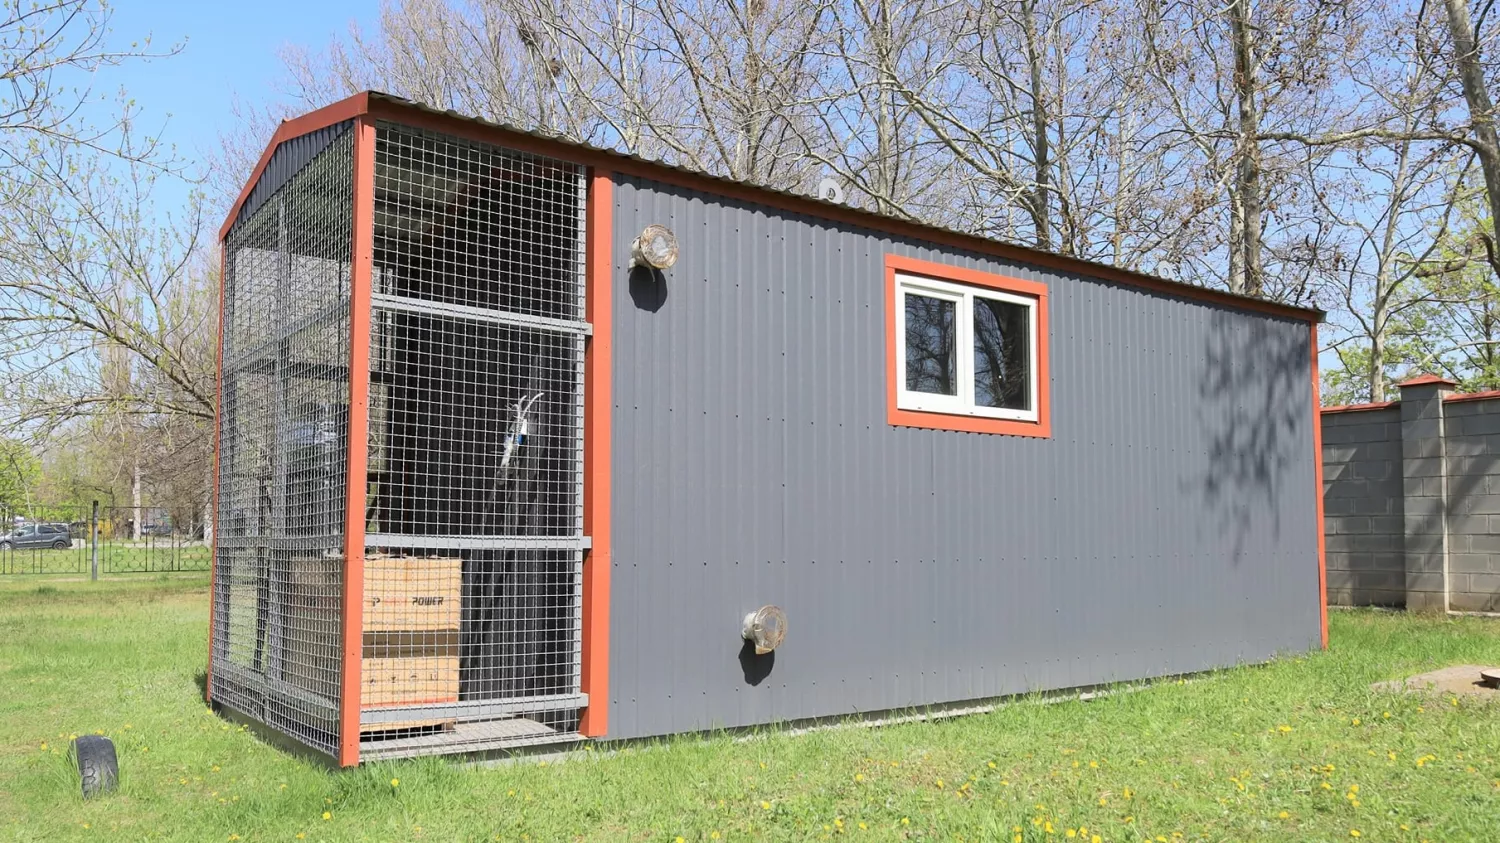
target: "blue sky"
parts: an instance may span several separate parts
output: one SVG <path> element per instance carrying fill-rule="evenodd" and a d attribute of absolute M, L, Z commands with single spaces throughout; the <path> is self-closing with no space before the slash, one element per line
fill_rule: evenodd
<path fill-rule="evenodd" d="M 335 35 L 345 34 L 352 19 L 369 26 L 378 17 L 378 0 L 126 0 L 116 5 L 112 21 L 113 41 L 119 46 L 150 34 L 156 49 L 183 42 L 182 54 L 148 63 L 133 62 L 111 70 L 97 81 L 98 88 L 112 92 L 123 85 L 141 108 L 144 126 L 157 126 L 171 114 L 162 136 L 186 158 L 197 160 L 214 147 L 221 132 L 233 130 L 232 99 L 236 95 L 248 103 L 274 99 L 281 67 L 277 52 L 288 44 L 323 46 Z M 157 200 L 163 206 L 171 205 L 178 191 L 165 185 Z"/>

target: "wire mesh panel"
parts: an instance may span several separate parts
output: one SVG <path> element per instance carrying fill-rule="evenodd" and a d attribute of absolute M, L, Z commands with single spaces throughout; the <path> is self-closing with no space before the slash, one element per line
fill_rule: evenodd
<path fill-rule="evenodd" d="M 350 303 L 354 134 L 346 128 L 253 212 L 236 223 L 226 238 L 218 497 L 211 690 L 215 700 L 320 750 L 334 754 L 338 745 L 343 557 L 348 442 Z"/>
<path fill-rule="evenodd" d="M 574 728 L 578 709 L 582 535 L 582 409 L 584 345 L 584 172 L 577 165 L 401 126 L 382 124 L 377 127 L 375 250 L 371 352 L 363 709 L 367 743 L 409 740 L 416 729 L 431 746 L 459 750 L 472 743 L 522 742 Z"/>

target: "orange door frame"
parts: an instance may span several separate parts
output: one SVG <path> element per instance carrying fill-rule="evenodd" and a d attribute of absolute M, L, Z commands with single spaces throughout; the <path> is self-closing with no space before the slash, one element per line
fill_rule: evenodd
<path fill-rule="evenodd" d="M 347 446 L 347 493 L 345 517 L 345 558 L 342 603 L 343 642 L 340 697 L 338 763 L 345 768 L 359 763 L 362 664 L 365 519 L 367 483 L 371 307 L 373 264 L 375 121 L 364 114 L 355 123 L 350 306 L 349 384 L 350 394 Z"/>

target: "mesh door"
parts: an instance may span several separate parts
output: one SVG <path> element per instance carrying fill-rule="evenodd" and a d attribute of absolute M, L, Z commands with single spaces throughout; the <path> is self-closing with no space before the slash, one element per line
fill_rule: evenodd
<path fill-rule="evenodd" d="M 215 569 L 212 698 L 327 753 L 337 752 L 340 687 L 341 606 L 346 488 L 350 263 L 352 244 L 353 132 L 346 126 L 254 210 L 236 223 L 225 239 L 224 324 Z"/>
<path fill-rule="evenodd" d="M 584 343 L 584 172 L 577 165 L 401 126 L 377 126 L 375 252 L 371 358 L 369 479 L 367 513 L 366 671 L 406 678 L 364 682 L 365 728 L 446 729 L 448 744 L 465 742 L 463 724 L 523 717 L 569 731 L 579 706 L 582 527 L 582 412 Z M 380 586 L 370 586 L 370 565 L 382 569 Z"/>

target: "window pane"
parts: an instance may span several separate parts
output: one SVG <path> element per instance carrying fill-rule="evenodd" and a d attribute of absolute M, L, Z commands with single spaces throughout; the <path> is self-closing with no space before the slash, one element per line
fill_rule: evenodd
<path fill-rule="evenodd" d="M 975 403 L 979 406 L 1019 410 L 1030 410 L 1029 307 L 975 296 L 974 301 L 974 333 Z"/>
<path fill-rule="evenodd" d="M 956 302 L 906 292 L 905 298 L 906 388 L 910 391 L 957 396 Z"/>

